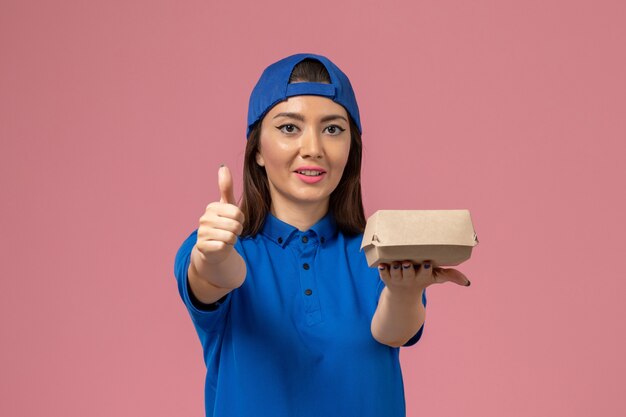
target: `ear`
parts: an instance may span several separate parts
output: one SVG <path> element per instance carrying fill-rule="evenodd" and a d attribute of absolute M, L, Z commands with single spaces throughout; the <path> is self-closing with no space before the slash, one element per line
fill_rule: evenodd
<path fill-rule="evenodd" d="M 257 152 L 256 155 L 255 160 L 256 158 L 256 162 L 259 166 L 264 167 L 265 163 L 263 158 L 260 152 Z"/>

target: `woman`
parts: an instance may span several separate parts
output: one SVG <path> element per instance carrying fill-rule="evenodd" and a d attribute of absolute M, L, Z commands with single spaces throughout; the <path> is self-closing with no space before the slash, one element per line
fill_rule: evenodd
<path fill-rule="evenodd" d="M 225 166 L 219 169 L 218 178 L 221 200 L 208 205 L 197 229 L 183 243 L 176 256 L 175 269 L 180 294 L 187 307 L 201 341 L 207 368 L 205 398 L 206 416 L 405 416 L 405 405 L 398 347 L 415 344 L 422 335 L 426 302 L 425 288 L 433 283 L 449 281 L 469 286 L 466 276 L 453 269 L 431 268 L 428 262 L 418 266 L 405 261 L 370 269 L 359 249 L 365 222 L 360 189 L 361 123 L 354 93 L 346 75 L 325 56 L 298 53 L 268 66 L 250 95 L 247 141 L 244 164 L 244 193 L 240 208 L 235 204 L 231 174 Z"/>

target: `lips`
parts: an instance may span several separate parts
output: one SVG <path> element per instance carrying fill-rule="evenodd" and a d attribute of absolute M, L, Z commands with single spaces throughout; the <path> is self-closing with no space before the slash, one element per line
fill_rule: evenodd
<path fill-rule="evenodd" d="M 314 177 L 319 176 L 327 172 L 323 169 L 319 167 L 309 166 L 303 166 L 305 167 L 300 167 L 295 170 L 295 172 L 301 175 Z"/>
<path fill-rule="evenodd" d="M 300 174 L 308 176 L 318 176 L 322 174 L 322 172 L 321 171 L 311 170 L 299 170 L 301 171 L 296 171 Z"/>
<path fill-rule="evenodd" d="M 294 172 L 300 180 L 308 184 L 312 184 L 321 181 L 324 176 L 325 176 L 326 172 L 325 170 L 319 167 L 311 166 L 304 166 L 296 169 Z"/>

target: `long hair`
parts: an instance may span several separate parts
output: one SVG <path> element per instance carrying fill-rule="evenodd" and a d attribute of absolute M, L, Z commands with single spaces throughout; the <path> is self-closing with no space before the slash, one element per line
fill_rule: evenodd
<path fill-rule="evenodd" d="M 362 147 L 361 136 L 358 129 L 351 116 L 349 116 L 351 139 L 349 155 L 342 177 L 335 190 L 331 193 L 329 201 L 329 209 L 336 221 L 339 229 L 346 234 L 355 234 L 362 233 L 365 227 L 365 218 L 362 200 L 360 177 L 362 154 Z M 241 236 L 254 236 L 260 231 L 271 206 L 271 198 L 267 176 L 265 169 L 256 163 L 256 155 L 259 149 L 261 128 L 261 120 L 253 126 L 249 135 L 245 151 L 243 171 L 243 194 L 241 202 L 241 209 L 245 216 L 245 220 Z M 289 82 L 315 82 L 330 83 L 330 77 L 325 67 L 318 61 L 308 58 L 295 66 L 291 75 Z"/>

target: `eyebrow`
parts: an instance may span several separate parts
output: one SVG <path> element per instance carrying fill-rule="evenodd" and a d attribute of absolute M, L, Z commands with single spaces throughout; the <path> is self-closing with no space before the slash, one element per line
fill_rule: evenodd
<path fill-rule="evenodd" d="M 280 117 L 286 117 L 295 119 L 304 122 L 305 120 L 304 116 L 299 113 L 291 112 L 283 112 L 278 114 L 272 119 L 274 119 Z M 345 120 L 343 121 L 348 122 L 348 120 L 344 117 L 340 115 L 332 114 L 334 115 L 329 115 L 325 116 L 320 119 L 321 122 L 326 122 L 331 120 L 340 119 Z"/>

